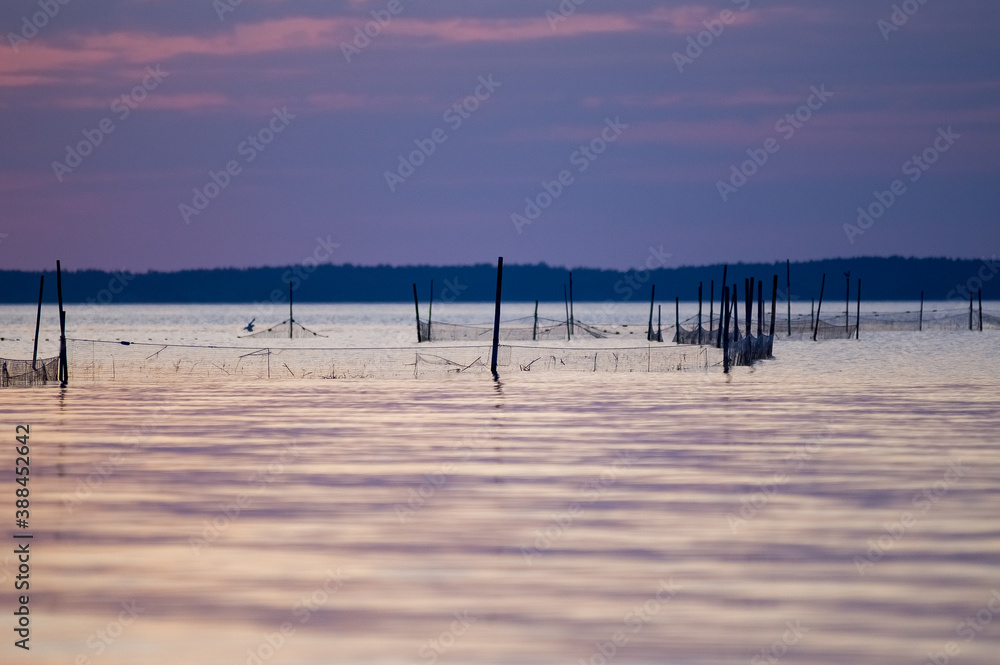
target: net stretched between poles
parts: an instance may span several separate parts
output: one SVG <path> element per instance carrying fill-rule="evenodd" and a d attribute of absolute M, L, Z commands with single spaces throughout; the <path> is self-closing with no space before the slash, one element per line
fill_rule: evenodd
<path fill-rule="evenodd" d="M 485 345 L 396 348 L 295 348 L 173 345 L 69 339 L 70 374 L 75 383 L 146 383 L 249 380 L 394 379 L 435 377 L 451 374 L 489 373 L 491 346 Z M 615 372 L 680 372 L 705 371 L 722 361 L 712 349 L 655 346 L 604 348 L 543 347 L 532 345 L 501 345 L 497 364 L 508 373 L 558 371 Z"/>
<path fill-rule="evenodd" d="M 536 325 L 532 316 L 501 322 L 499 340 L 504 341 L 552 341 L 578 337 L 583 338 L 603 339 L 618 335 L 639 334 L 646 336 L 646 325 L 594 324 L 575 321 L 569 324 L 564 320 L 560 320 L 538 317 Z M 473 324 L 459 324 L 419 319 L 420 341 L 425 342 L 474 341 L 492 342 L 493 323 Z"/>
<path fill-rule="evenodd" d="M 283 339 L 306 338 L 325 338 L 325 336 L 308 329 L 295 321 L 287 319 L 281 323 L 264 330 L 237 337 L 240 339 Z"/>
<path fill-rule="evenodd" d="M 26 387 L 58 381 L 59 356 L 50 358 L 38 359 L 33 364 L 31 360 L 6 359 L 0 358 L 0 387 Z"/>

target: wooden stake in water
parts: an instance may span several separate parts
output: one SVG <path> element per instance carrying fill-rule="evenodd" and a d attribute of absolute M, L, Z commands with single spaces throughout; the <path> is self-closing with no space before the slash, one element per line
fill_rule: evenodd
<path fill-rule="evenodd" d="M 925 292 L 921 291 L 920 298 L 920 309 L 919 316 L 918 331 L 922 331 L 922 319 L 923 315 L 924 297 L 924 293 Z"/>
<path fill-rule="evenodd" d="M 820 319 L 820 313 L 823 299 L 825 284 L 825 272 L 822 277 L 821 285 L 821 289 L 819 297 L 819 304 L 816 312 L 816 316 L 814 329 L 813 340 L 816 341 L 817 339 L 818 330 Z"/>
<path fill-rule="evenodd" d="M 570 324 L 571 332 L 575 334 L 575 322 L 573 308 L 573 286 L 572 273 L 570 270 L 569 275 L 569 312 Z"/>
<path fill-rule="evenodd" d="M 679 297 L 675 297 L 675 328 L 677 332 L 676 337 L 676 343 L 681 343 L 680 332 L 681 328 L 679 322 Z"/>
<path fill-rule="evenodd" d="M 537 323 L 538 315 L 537 317 L 538 307 L 538 299 L 535 302 L 534 316 L 533 331 L 533 335 L 532 340 L 535 341 L 537 334 Z"/>
<path fill-rule="evenodd" d="M 657 341 L 662 343 L 662 321 L 661 317 L 662 315 L 662 307 L 658 305 L 657 308 Z"/>
<path fill-rule="evenodd" d="M 63 385 L 68 385 L 68 363 L 65 330 L 65 313 L 63 307 L 63 298 L 61 284 L 61 263 L 57 259 L 57 295 L 60 324 L 60 343 L 59 368 L 58 377 Z"/>
<path fill-rule="evenodd" d="M 811 299 L 810 323 L 810 331 L 815 329 L 814 317 L 815 313 L 815 298 Z"/>
<path fill-rule="evenodd" d="M 773 336 L 775 327 L 776 307 L 777 288 L 778 280 L 778 274 L 773 274 L 772 293 L 772 299 L 771 316 L 769 334 Z"/>
<path fill-rule="evenodd" d="M 728 287 L 723 284 L 721 297 L 722 297 L 723 306 L 720 310 L 720 315 L 723 320 L 719 328 L 722 341 L 724 374 L 729 372 L 729 321 L 730 317 L 729 310 L 729 299 L 728 297 L 729 291 Z"/>
<path fill-rule="evenodd" d="M 430 283 L 429 305 L 428 316 L 428 338 L 431 338 L 432 312 L 434 289 L 433 278 Z"/>
<path fill-rule="evenodd" d="M 848 332 L 848 338 L 849 336 L 849 308 L 850 274 L 850 270 L 845 274 L 846 278 L 846 285 L 845 308 L 845 331 Z"/>
<path fill-rule="evenodd" d="M 744 328 L 747 336 L 751 336 L 752 295 L 753 291 L 753 285 L 752 278 L 749 279 L 745 278 L 745 324 Z"/>
<path fill-rule="evenodd" d="M 413 295 L 415 307 L 416 320 L 417 330 L 418 344 L 422 342 L 421 330 L 420 326 L 419 315 L 419 308 L 418 301 L 417 288 L 415 283 L 412 284 L 413 291 Z"/>
<path fill-rule="evenodd" d="M 293 314 L 293 290 L 292 285 L 293 284 L 289 283 L 289 339 L 293 339 L 293 327 L 294 323 Z"/>
<path fill-rule="evenodd" d="M 973 329 L 973 295 L 970 291 L 969 315 L 969 330 L 972 331 Z"/>
<path fill-rule="evenodd" d="M 732 309 L 733 331 L 733 338 L 736 342 L 740 340 L 740 332 L 738 322 L 739 318 L 738 307 L 738 294 L 737 283 L 734 282 L 731 293 L 732 293 Z"/>
<path fill-rule="evenodd" d="M 790 281 L 790 261 L 786 258 L 786 292 L 787 314 L 787 332 L 790 337 L 792 333 L 791 326 L 791 311 L 790 300 L 791 296 Z"/>
<path fill-rule="evenodd" d="M 714 280 L 710 280 L 710 299 L 709 330 L 710 336 L 714 331 L 713 327 L 714 325 L 713 317 L 714 319 Z"/>
<path fill-rule="evenodd" d="M 566 325 L 567 337 L 568 341 L 571 341 L 571 331 L 569 317 L 569 309 L 567 288 L 564 284 L 564 294 L 565 314 L 566 318 L 565 321 Z"/>
<path fill-rule="evenodd" d="M 728 307 L 728 297 L 723 297 L 720 303 L 720 317 L 719 334 L 718 332 L 716 347 L 721 349 L 722 343 L 722 320 L 724 316 L 723 310 Z M 722 290 L 727 290 L 727 274 L 728 264 L 724 264 L 723 279 L 720 286 Z M 720 297 L 721 295 L 721 289 L 720 291 Z"/>
<path fill-rule="evenodd" d="M 32 360 L 32 370 L 36 370 L 36 364 L 38 343 L 40 326 L 40 317 L 43 297 L 44 279 L 44 273 L 41 277 L 36 318 L 36 324 Z"/>
<path fill-rule="evenodd" d="M 757 280 L 757 335 L 759 339 L 762 335 L 763 319 L 763 299 L 762 280 Z"/>
<path fill-rule="evenodd" d="M 647 341 L 652 341 L 652 324 L 654 307 L 655 295 L 655 285 L 653 283 L 652 288 L 650 306 L 648 327 L 647 334 Z"/>
<path fill-rule="evenodd" d="M 491 365 L 491 371 L 495 379 L 498 378 L 497 371 L 497 359 L 499 340 L 501 309 L 502 271 L 503 265 L 503 257 L 498 257 L 497 280 L 493 337 Z"/>
<path fill-rule="evenodd" d="M 698 293 L 698 317 L 697 321 L 698 327 L 698 345 L 702 345 L 702 313 L 703 291 L 703 282 L 699 282 Z"/>
<path fill-rule="evenodd" d="M 860 326 L 860 316 L 861 294 L 861 279 L 858 277 L 857 292 L 856 324 L 855 339 L 858 340 L 859 338 Z"/>
<path fill-rule="evenodd" d="M 978 290 L 978 301 L 979 323 L 979 331 L 982 332 L 983 330 L 982 302 L 981 290 L 981 286 Z"/>

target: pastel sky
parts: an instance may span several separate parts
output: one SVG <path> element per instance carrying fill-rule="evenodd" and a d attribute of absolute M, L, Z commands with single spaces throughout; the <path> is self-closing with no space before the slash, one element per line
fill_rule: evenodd
<path fill-rule="evenodd" d="M 652 247 L 671 255 L 667 265 L 884 255 L 974 257 L 995 255 L 1000 241 L 1000 4 L 993 0 L 836 0 L 716 0 L 709 2 L 626 0 L 208 0 L 4 0 L 0 19 L 0 267 L 33 270 L 52 267 L 143 270 L 293 264 L 317 255 L 338 264 L 462 264 L 496 261 L 626 269 L 646 264 Z"/>

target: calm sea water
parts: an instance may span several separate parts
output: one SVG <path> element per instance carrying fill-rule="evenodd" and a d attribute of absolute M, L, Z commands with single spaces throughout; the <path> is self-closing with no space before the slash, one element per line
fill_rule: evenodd
<path fill-rule="evenodd" d="M 0 512 L 9 520 L 0 562 L 1 662 L 58 664 L 381 663 L 997 663 L 1000 646 L 1000 332 L 862 334 L 858 341 L 776 342 L 774 359 L 724 376 L 720 371 L 663 374 L 562 372 L 408 380 L 204 382 L 158 385 L 71 385 L 0 391 L 0 431 L 8 440 Z M 228 344 L 252 314 L 247 307 L 112 306 L 69 308 L 71 337 Z M 302 305 L 295 317 L 335 346 L 410 346 L 416 340 L 411 305 Z M 13 648 L 16 561 L 12 532 L 31 532 L 31 652 Z M 16 424 L 31 425 L 30 529 L 14 528 L 14 437 Z M 30 357 L 33 307 L 0 306 L 0 357 Z M 453 321 L 489 321 L 490 306 L 438 306 L 434 313 Z M 54 353 L 55 318 L 46 314 L 41 353 Z M 649 308 L 637 305 L 619 310 L 628 321 L 645 322 Z M 277 306 L 258 315 L 267 326 L 288 315 Z M 601 306 L 581 304 L 577 317 L 596 319 Z M 527 304 L 505 307 L 505 318 L 531 313 Z M 555 303 L 541 313 L 557 319 Z"/>

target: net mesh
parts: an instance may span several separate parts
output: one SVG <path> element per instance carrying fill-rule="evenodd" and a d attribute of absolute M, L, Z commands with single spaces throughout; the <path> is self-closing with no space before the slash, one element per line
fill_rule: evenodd
<path fill-rule="evenodd" d="M 492 347 L 478 345 L 446 347 L 384 348 L 264 348 L 154 344 L 70 339 L 68 343 L 70 377 L 74 383 L 197 381 L 202 380 L 290 380 L 301 379 L 416 378 L 489 371 Z M 710 364 L 710 349 L 654 346 L 623 348 L 573 348 L 503 345 L 498 349 L 498 366 L 509 372 L 571 371 L 612 372 L 665 372 L 707 370 L 709 365 L 721 362 L 721 355 Z"/>
<path fill-rule="evenodd" d="M 499 340 L 504 341 L 529 341 L 564 340 L 575 337 L 599 339 L 621 334 L 640 333 L 645 336 L 647 331 L 645 326 L 634 326 L 615 324 L 592 324 L 574 320 L 569 326 L 566 321 L 539 317 L 536 324 L 533 315 L 501 322 Z M 492 342 L 493 323 L 473 324 L 459 324 L 419 319 L 420 342 L 472 341 Z"/>
<path fill-rule="evenodd" d="M 25 387 L 58 381 L 59 356 L 50 358 L 38 359 L 33 364 L 31 360 L 0 359 L 0 387 Z"/>
<path fill-rule="evenodd" d="M 306 328 L 297 322 L 289 319 L 267 329 L 237 337 L 240 339 L 272 339 L 313 338 L 327 337 Z"/>

